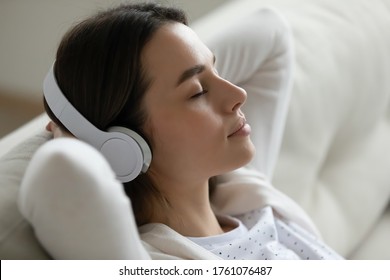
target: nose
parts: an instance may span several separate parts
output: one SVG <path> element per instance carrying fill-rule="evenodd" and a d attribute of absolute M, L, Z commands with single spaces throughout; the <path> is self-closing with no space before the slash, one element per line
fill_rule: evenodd
<path fill-rule="evenodd" d="M 244 89 L 233 84 L 226 80 L 223 80 L 224 86 L 223 90 L 222 90 L 225 101 L 224 104 L 225 110 L 230 113 L 230 112 L 234 112 L 238 111 L 245 102 L 247 98 L 247 94 L 245 90 Z"/>

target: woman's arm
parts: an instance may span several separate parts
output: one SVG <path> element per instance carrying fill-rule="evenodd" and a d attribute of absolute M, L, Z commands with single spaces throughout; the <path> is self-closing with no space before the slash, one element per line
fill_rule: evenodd
<path fill-rule="evenodd" d="M 132 212 L 130 201 L 125 195 L 122 184 L 118 182 L 105 159 L 92 147 L 76 139 L 64 137 L 50 141 L 42 146 L 36 153 L 30 163 L 22 183 L 19 196 L 19 209 L 24 216 L 32 225 L 38 239 L 53 258 L 58 259 L 146 259 L 150 258 L 141 243 Z"/>
<path fill-rule="evenodd" d="M 252 128 L 252 133 L 251 137 L 257 149 L 256 155 L 252 163 L 256 168 L 271 179 L 280 147 L 286 117 L 288 109 L 289 99 L 292 86 L 293 62 L 293 45 L 291 33 L 289 26 L 285 19 L 275 11 L 268 9 L 263 9 L 248 16 L 234 20 L 220 31 L 205 39 L 207 44 L 217 57 L 216 66 L 220 75 L 226 79 L 244 88 L 248 92 L 248 97 L 243 109 L 247 119 Z"/>

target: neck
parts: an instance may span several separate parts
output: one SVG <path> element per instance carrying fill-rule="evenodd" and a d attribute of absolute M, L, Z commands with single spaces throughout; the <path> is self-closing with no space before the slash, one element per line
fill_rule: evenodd
<path fill-rule="evenodd" d="M 155 182 L 159 182 L 157 187 L 168 202 L 168 206 L 156 202 L 152 206 L 154 210 L 151 221 L 153 223 L 161 223 L 165 224 L 179 233 L 185 236 L 194 237 L 210 236 L 220 234 L 224 232 L 215 215 L 211 207 L 209 196 L 209 190 L 208 179 L 190 184 L 187 182 L 175 182 L 171 180 L 164 180 L 161 178 L 153 178 Z"/>

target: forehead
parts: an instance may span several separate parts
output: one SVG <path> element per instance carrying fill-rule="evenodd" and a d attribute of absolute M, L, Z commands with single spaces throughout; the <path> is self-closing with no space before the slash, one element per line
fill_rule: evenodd
<path fill-rule="evenodd" d="M 203 43 L 192 29 L 180 23 L 170 23 L 160 27 L 145 47 L 142 53 L 143 66 L 146 70 L 146 74 L 154 81 L 162 79 L 171 83 L 185 70 L 199 64 L 205 64 L 212 60 L 212 53 Z"/>

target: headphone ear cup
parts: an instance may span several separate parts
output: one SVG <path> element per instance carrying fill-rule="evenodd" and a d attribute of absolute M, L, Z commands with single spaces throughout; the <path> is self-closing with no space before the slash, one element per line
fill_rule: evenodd
<path fill-rule="evenodd" d="M 102 153 L 107 159 L 117 176 L 117 178 L 123 182 L 127 182 L 134 179 L 142 172 L 146 172 L 150 164 L 152 156 L 151 155 L 151 151 L 146 141 L 138 134 L 132 130 L 124 127 L 119 127 L 117 126 L 109 128 L 107 134 L 108 138 L 103 144 L 100 149 Z"/>

